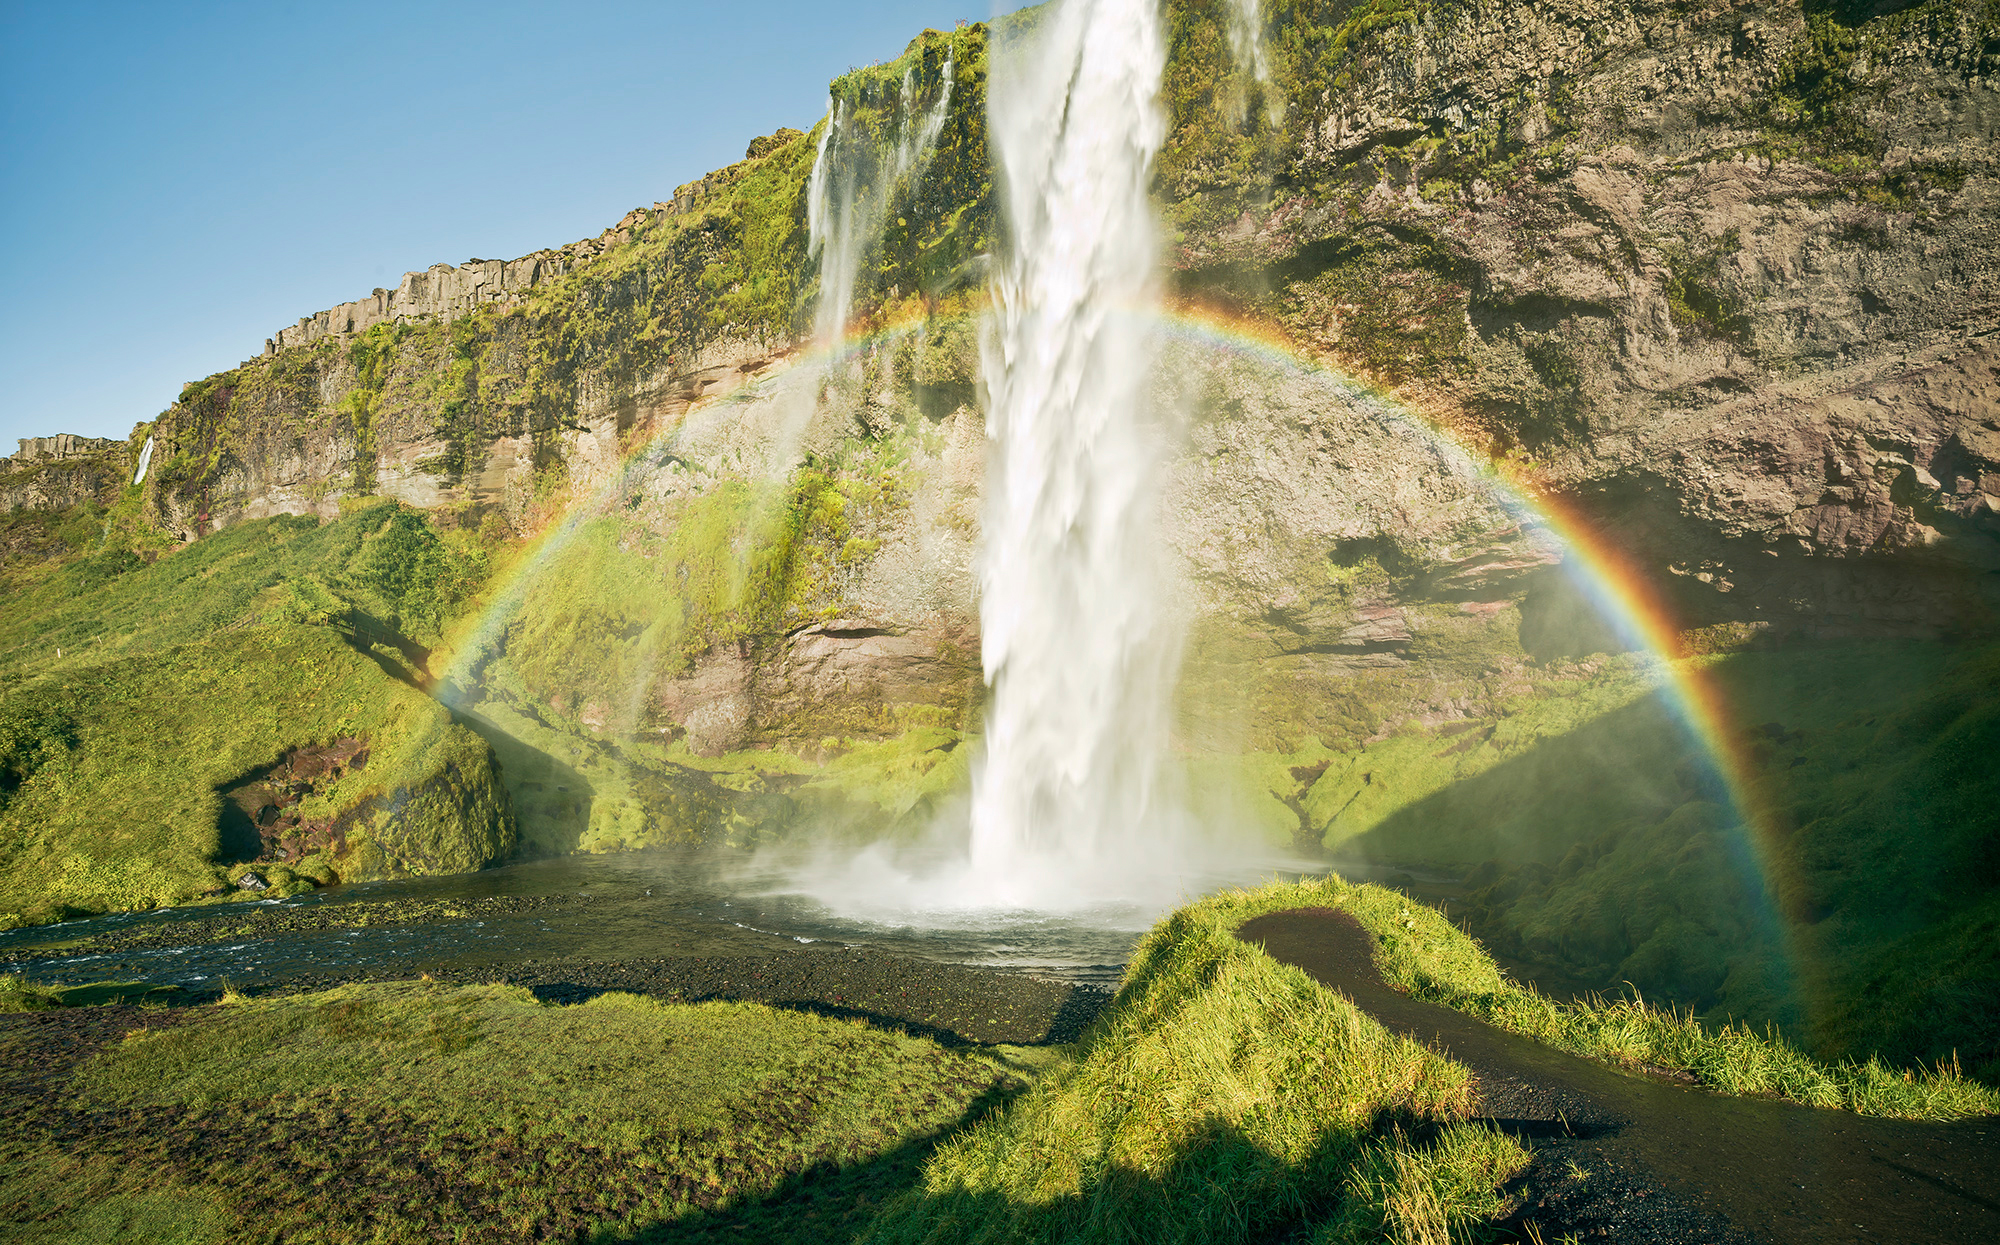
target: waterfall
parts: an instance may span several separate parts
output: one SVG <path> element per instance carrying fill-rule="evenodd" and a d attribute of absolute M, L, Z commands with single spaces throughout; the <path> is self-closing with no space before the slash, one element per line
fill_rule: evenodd
<path fill-rule="evenodd" d="M 1165 57 L 1157 0 L 1063 0 L 991 86 L 991 131 L 1001 170 L 1010 243 L 992 281 L 993 311 L 982 350 L 990 397 L 980 614 L 989 697 L 983 761 L 974 778 L 970 873 L 990 904 L 1033 907 L 1172 894 L 1179 821 L 1162 773 L 1179 640 L 1166 594 L 1156 520 L 1162 439 L 1147 416 L 1144 390 L 1153 362 L 1145 314 L 1157 301 L 1158 237 L 1148 191 L 1167 124 L 1156 101 Z"/>
<path fill-rule="evenodd" d="M 1229 38 L 1235 62 L 1240 70 L 1249 72 L 1258 83 L 1270 82 L 1270 69 L 1263 42 L 1263 24 L 1259 0 L 1229 0 Z"/>
<path fill-rule="evenodd" d="M 905 180 L 921 172 L 946 121 L 955 81 L 954 51 L 947 51 L 936 101 L 920 113 L 914 66 L 904 72 L 899 85 L 887 148 L 864 113 L 863 101 L 829 96 L 827 120 L 819 141 L 807 188 L 809 253 L 820 260 L 820 296 L 815 318 L 815 339 L 835 349 L 840 345 L 851 310 L 859 271 L 867 247 L 876 240 L 888 204 Z"/>

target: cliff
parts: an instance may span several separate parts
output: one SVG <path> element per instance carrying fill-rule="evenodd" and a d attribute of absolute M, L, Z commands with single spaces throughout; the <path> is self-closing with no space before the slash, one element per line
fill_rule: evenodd
<path fill-rule="evenodd" d="M 1181 141 L 1163 162 L 1188 290 L 1282 322 L 1297 340 L 1401 391 L 1547 489 L 1579 501 L 1675 589 L 1688 623 L 1738 622 L 1831 634 L 1969 624 L 1988 616 L 1995 541 L 1996 249 L 1996 17 L 1985 5 L 1491 4 L 1360 5 L 1339 30 L 1293 28 L 1272 49 L 1282 126 L 1255 112 L 1243 134 L 1214 127 L 1218 42 L 1191 6 L 1178 9 L 1181 56 L 1169 78 Z"/>
<path fill-rule="evenodd" d="M 2000 558 L 2000 347 L 1995 346 L 1994 17 L 1982 6 L 1937 0 L 1888 12 L 1761 3 L 1270 3 L 1255 66 L 1231 50 L 1229 5 L 1170 5 L 1169 141 L 1158 167 L 1180 308 L 1253 324 L 1336 377 L 1383 389 L 1530 490 L 1554 495 L 1633 554 L 1693 634 L 1855 637 L 1979 632 L 1991 626 Z M 698 511 L 754 542 L 769 504 L 798 507 L 791 532 L 827 564 L 772 587 L 782 598 L 752 619 L 726 601 L 688 601 L 662 679 L 695 678 L 648 695 L 670 730 L 724 751 L 756 738 L 810 739 L 841 699 L 895 696 L 900 662 L 942 660 L 954 706 L 976 701 L 967 654 L 977 646 L 967 567 L 978 510 L 977 313 L 983 255 L 998 243 L 984 130 L 988 27 L 925 33 L 896 61 L 835 82 L 846 129 L 763 137 L 736 163 L 584 242 L 522 258 L 436 268 L 281 331 L 260 358 L 194 385 L 133 440 L 156 443 L 138 505 L 148 523 L 182 541 L 272 514 L 338 515 L 343 498 L 374 495 L 518 532 L 605 490 L 658 501 L 650 531 L 669 539 Z M 1194 655 L 1261 651 L 1274 722 L 1317 714 L 1292 687 L 1347 688 L 1354 661 L 1388 670 L 1424 646 L 1409 619 L 1441 600 L 1485 620 L 1531 591 L 1560 598 L 1548 533 L 1497 506 L 1448 454 L 1387 427 L 1390 411 L 1324 380 L 1211 363 L 1161 373 L 1162 398 L 1197 412 L 1168 507 L 1199 617 Z M 860 354 L 803 425 L 785 404 L 831 260 L 812 220 L 829 183 L 874 213 L 849 263 Z M 109 449 L 60 475 L 49 463 L 3 477 L 16 504 L 61 505 L 108 487 Z M 766 502 L 795 447 L 839 466 Z M 806 635 L 829 652 L 912 651 L 849 669 L 791 653 Z M 939 110 L 916 176 L 882 179 L 909 164 L 914 117 Z M 532 690 L 570 707 L 592 704 L 583 674 Z M 1465 694 L 1432 690 L 1396 712 L 1449 716 Z M 548 624 L 537 644 L 567 645 L 570 627 Z"/>
<path fill-rule="evenodd" d="M 1654 679 L 1580 594 L 1551 513 L 1625 551 L 1690 653 L 1709 654 L 1766 731 L 1751 748 L 1790 828 L 1764 851 L 1796 868 L 1768 894 L 1801 946 L 1835 937 L 1827 912 L 1877 931 L 1825 994 L 1851 993 L 1911 930 L 1970 929 L 1990 857 L 1921 810 L 1984 799 L 1913 721 L 1985 739 L 1978 710 L 1938 689 L 1989 686 L 1989 662 L 1926 657 L 1898 642 L 1990 639 L 2000 598 L 2000 294 L 1994 283 L 2000 18 L 1981 0 L 1896 4 L 1269 0 L 1256 61 L 1231 50 L 1233 3 L 1175 0 L 1162 101 L 1172 124 L 1156 187 L 1171 234 L 1171 297 L 1152 391 L 1173 445 L 1160 504 L 1188 616 L 1179 735 L 1197 804 L 1279 845 L 1358 852 L 1480 876 L 1491 917 L 1524 951 L 1587 967 L 1588 986 L 1663 981 L 1683 999 L 1790 1020 L 1775 942 L 1745 922 L 1715 789 Z M 978 317 L 998 228 L 985 126 L 990 27 L 924 33 L 897 59 L 832 83 L 842 126 L 760 137 L 739 162 L 569 248 L 434 269 L 280 331 L 257 359 L 192 385 L 128 444 L 0 468 L 0 496 L 30 507 L 96 502 L 167 547 L 393 498 L 504 573 L 459 575 L 407 670 L 491 743 L 528 853 L 779 839 L 805 828 L 914 833 L 963 790 L 982 692 L 973 574 L 984 460 Z M 1843 882 L 1835 840 L 1864 822 L 1907 829 L 1912 925 Z M 1815 660 L 1845 691 L 1812 701 L 1785 645 L 1843 643 Z M 1852 776 L 1895 772 L 1930 795 L 1887 811 Z M 833 302 L 849 310 L 838 356 L 808 347 Z M 1600 783 L 1608 755 L 1645 777 Z M 219 626 L 267 617 L 247 597 Z M 74 619 L 66 643 L 112 643 Z M 124 488 L 149 437 L 151 472 Z M 1674 870 L 1672 898 L 1644 888 Z"/>
<path fill-rule="evenodd" d="M 86 504 L 107 504 L 130 478 L 129 465 L 134 455 L 125 442 L 60 434 L 53 436 L 20 439 L 18 452 L 0 460 L 0 512 L 20 509 L 55 512 Z"/>
<path fill-rule="evenodd" d="M 1979 572 L 1996 564 L 1995 360 L 1993 19 L 1979 6 L 1931 2 L 1884 15 L 1751 3 L 1422 6 L 1380 2 L 1357 6 L 1267 5 L 1267 80 L 1232 63 L 1223 5 L 1176 3 L 1166 98 L 1177 126 L 1160 168 L 1183 297 L 1283 328 L 1297 348 L 1399 394 L 1635 543 L 1694 624 L 1734 623 L 1839 634 L 1968 625 L 1992 605 Z M 182 539 L 268 513 L 332 513 L 340 495 L 375 492 L 427 508 L 472 503 L 521 524 L 560 478 L 586 478 L 633 438 L 788 358 L 805 336 L 819 288 L 805 201 L 821 126 L 753 143 L 751 158 L 630 215 L 596 239 L 514 260 L 440 266 L 280 331 L 260 359 L 193 387 L 149 430 L 161 443 L 147 513 Z M 984 27 L 922 39 L 902 62 L 839 87 L 880 113 L 914 64 L 916 91 L 934 90 L 947 58 L 961 67 L 938 157 L 872 240 L 853 303 L 864 323 L 954 314 L 978 285 L 977 256 L 995 244 L 983 131 Z M 16 504 L 65 504 L 88 489 L 82 480 L 7 489 Z"/>

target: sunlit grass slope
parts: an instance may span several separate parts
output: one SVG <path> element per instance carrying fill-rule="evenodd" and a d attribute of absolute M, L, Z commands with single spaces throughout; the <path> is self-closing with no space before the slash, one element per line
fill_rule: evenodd
<path fill-rule="evenodd" d="M 236 525 L 150 560 L 124 542 L 111 539 L 85 541 L 54 568 L 11 593 L 0 609 L 0 670 L 33 673 L 86 665 L 116 656 L 206 640 L 220 630 L 285 617 L 304 620 L 356 607 L 378 625 L 422 643 L 434 643 L 440 630 L 485 575 L 486 550 L 473 533 L 440 530 L 420 513 L 386 500 L 363 500 L 334 522 L 288 515 Z M 72 513 L 72 527 L 89 516 Z"/>
<path fill-rule="evenodd" d="M 1233 936 L 1236 925 L 1261 911 L 1325 900 L 1312 891 L 1287 889 L 1219 897 L 1181 910 L 1156 927 L 1140 945 L 1117 1000 L 1076 1052 L 1011 1107 L 944 1146 L 926 1168 L 923 1186 L 887 1207 L 868 1242 L 1233 1242 L 1307 1232 L 1315 1241 L 1442 1240 L 1448 1227 L 1488 1217 L 1498 1209 L 1497 1186 L 1527 1162 L 1513 1139 L 1463 1121 L 1473 1101 L 1467 1072 L 1416 1043 L 1390 1035 L 1351 1004 Z"/>
<path fill-rule="evenodd" d="M 394 680 L 326 628 L 278 626 L 246 629 L 210 641 L 107 663 L 11 691 L 0 708 L 0 736 L 15 778 L 0 805 L 0 923 L 37 923 L 69 913 L 146 907 L 193 898 L 227 882 L 232 863 L 222 841 L 220 788 L 302 744 L 351 736 L 369 740 L 370 760 L 305 806 L 308 813 L 345 820 L 346 850 L 337 858 L 319 855 L 262 870 L 283 891 L 292 879 L 474 870 L 509 849 L 511 832 L 486 744 L 425 695 Z"/>
<path fill-rule="evenodd" d="M 752 1203 L 812 1167 L 827 1173 L 879 1161 L 952 1126 L 986 1097 L 1019 1082 L 1003 1055 L 950 1052 L 931 1042 L 841 1021 L 747 1004 L 675 1005 L 614 993 L 575 1007 L 544 1006 L 520 988 L 410 985 L 351 986 L 316 995 L 228 1002 L 106 1045 L 65 1083 L 59 1104 L 14 1104 L 15 1127 L 0 1131 L 0 1234 L 16 1242 L 96 1240 L 479 1241 L 622 1238 L 653 1225 Z M 7 1060 L 19 1071 L 33 1054 L 17 1028 L 5 1039 Z M 47 1127 L 59 1122 L 74 1130 L 57 1140 Z"/>
<path fill-rule="evenodd" d="M 345 848 L 265 870 L 281 892 L 325 879 L 474 869 L 512 848 L 512 825 L 489 748 L 416 686 L 416 637 L 434 637 L 477 578 L 484 551 L 405 508 L 380 502 L 331 523 L 288 517 L 241 525 L 150 563 L 116 545 L 71 557 L 0 606 L 0 924 L 36 923 L 63 915 L 183 901 L 225 884 L 243 847 L 222 842 L 220 788 L 279 761 L 289 749 L 349 737 L 367 743 L 367 762 L 300 805 L 301 814 L 339 825 Z M 373 651 L 355 636 L 355 621 L 392 642 Z"/>
<path fill-rule="evenodd" d="M 1685 1014 L 1633 1002 L 1560 1005 L 1506 979 L 1476 943 L 1437 912 L 1394 891 L 1332 878 L 1224 893 L 1176 911 L 1142 941 L 1115 1003 L 1072 1055 L 1010 1107 L 945 1145 L 926 1166 L 923 1185 L 887 1207 L 869 1242 L 1095 1241 L 1440 1240 L 1501 1208 L 1496 1188 L 1527 1162 L 1515 1140 L 1465 1120 L 1474 1101 L 1466 1069 L 1386 1031 L 1339 996 L 1235 937 L 1235 929 L 1257 915 L 1300 907 L 1335 906 L 1350 912 L 1377 937 L 1384 974 L 1408 991 L 1565 1050 L 1611 1063 L 1687 1070 L 1718 1092 L 1769 1095 L 1872 1114 L 1939 1119 L 2000 1112 L 2000 1093 L 1947 1071 L 1907 1074 L 1875 1064 L 1821 1064 L 1771 1034 L 1704 1026 Z"/>

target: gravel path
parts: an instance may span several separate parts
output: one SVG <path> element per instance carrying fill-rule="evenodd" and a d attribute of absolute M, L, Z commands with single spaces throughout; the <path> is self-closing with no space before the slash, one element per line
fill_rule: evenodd
<path fill-rule="evenodd" d="M 1389 986 L 1374 965 L 1374 940 L 1351 915 L 1331 909 L 1305 909 L 1262 916 L 1243 925 L 1238 935 L 1346 995 L 1388 1028 L 1425 1042 L 1474 1070 L 1486 1120 L 1533 1142 L 1537 1160 L 1513 1190 L 1523 1199 L 1514 1219 L 1517 1229 L 1532 1221 L 1546 1241 L 1574 1232 L 1586 1240 L 1675 1243 L 1764 1241 L 1804 1245 L 1889 1241 L 1949 1245 L 2000 1242 L 2000 1119 L 1943 1124 L 1875 1118 L 1775 1101 L 1729 1097 L 1616 1070 L 1502 1031 L 1452 1009 L 1410 998 Z"/>

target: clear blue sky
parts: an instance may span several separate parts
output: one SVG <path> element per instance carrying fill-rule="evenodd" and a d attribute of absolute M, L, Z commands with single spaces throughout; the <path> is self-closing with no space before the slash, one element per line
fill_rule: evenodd
<path fill-rule="evenodd" d="M 841 5 L 745 0 L 728 3 L 291 3 L 286 0 L 203 4 L 0 0 L 0 230 L 6 287 L 0 291 L 0 455 L 19 437 L 67 432 L 120 437 L 170 404 L 182 384 L 251 358 L 277 328 L 436 262 L 519 255 L 598 233 L 628 211 L 741 156 L 749 139 L 785 125 L 807 128 L 822 114 L 827 81 L 853 65 L 894 57 L 919 30 L 987 16 L 988 0 L 877 0 Z"/>

